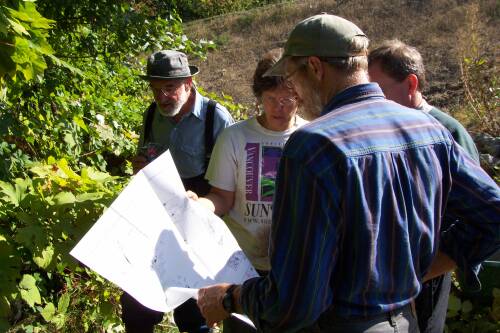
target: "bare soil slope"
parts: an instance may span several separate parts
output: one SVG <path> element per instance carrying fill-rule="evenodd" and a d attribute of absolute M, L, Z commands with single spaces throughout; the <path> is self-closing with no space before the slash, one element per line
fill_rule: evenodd
<path fill-rule="evenodd" d="M 188 23 L 185 27 L 188 37 L 210 39 L 218 43 L 218 49 L 210 54 L 207 61 L 191 60 L 201 67 L 201 73 L 197 79 L 207 91 L 232 95 L 235 101 L 251 107 L 255 102 L 251 90 L 251 78 L 259 57 L 269 49 L 283 45 L 288 33 L 297 22 L 309 16 L 323 12 L 327 12 L 347 18 L 356 23 L 370 38 L 372 47 L 387 39 L 397 38 L 418 48 L 424 57 L 430 86 L 425 93 L 430 102 L 453 113 L 454 106 L 462 102 L 463 89 L 460 77 L 460 62 L 464 55 L 472 53 L 484 54 L 498 63 L 500 32 L 500 3 L 495 0 L 462 1 L 458 0 L 337 0 L 305 0 L 259 8 L 249 11 L 231 14 Z"/>

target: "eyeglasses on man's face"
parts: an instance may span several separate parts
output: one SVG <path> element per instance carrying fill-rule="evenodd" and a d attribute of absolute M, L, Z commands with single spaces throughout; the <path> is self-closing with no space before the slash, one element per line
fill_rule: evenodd
<path fill-rule="evenodd" d="M 149 86 L 155 96 L 169 96 L 175 93 L 178 88 L 185 82 L 181 80 L 177 81 L 178 80 L 175 81 L 166 81 L 168 82 L 162 85 L 161 85 L 150 83 L 150 85 Z"/>
<path fill-rule="evenodd" d="M 293 76 L 305 67 L 306 67 L 306 63 L 304 62 L 300 62 L 293 70 L 287 74 L 286 73 L 283 77 L 283 79 L 285 86 L 291 89 L 293 88 L 293 79 L 292 81 Z"/>

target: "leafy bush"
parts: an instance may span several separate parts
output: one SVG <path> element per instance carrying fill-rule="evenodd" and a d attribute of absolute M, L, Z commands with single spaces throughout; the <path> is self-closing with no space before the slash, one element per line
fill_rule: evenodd
<path fill-rule="evenodd" d="M 465 38 L 461 40 L 460 53 L 460 72 L 465 94 L 465 102 L 462 107 L 458 112 L 466 117 L 469 126 L 473 131 L 486 133 L 494 137 L 500 136 L 500 120 L 499 116 L 500 102 L 500 82 L 498 78 L 498 69 L 496 68 L 494 52 L 488 50 L 486 46 L 489 45 L 489 41 L 485 40 L 484 23 L 479 20 L 479 11 L 480 9 L 478 4 L 472 4 L 467 7 L 462 34 Z"/>
<path fill-rule="evenodd" d="M 465 112 L 470 115 L 470 127 L 477 132 L 487 133 L 495 137 L 500 136 L 500 120 L 499 116 L 500 104 L 500 82 L 492 69 L 493 61 L 484 55 L 474 55 L 464 57 L 460 67 L 461 69 L 462 80 L 465 90 L 466 101 Z"/>
<path fill-rule="evenodd" d="M 479 293 L 470 293 L 463 290 L 460 284 L 454 275 L 452 279 L 453 283 L 449 299 L 445 333 L 472 333 L 476 332 L 487 333 L 497 333 L 500 329 L 500 289 L 494 287 L 497 279 L 492 275 L 485 276 L 483 271 L 479 276 L 485 279 L 486 285 L 483 285 L 483 290 Z M 488 274 L 494 274 L 498 272 L 498 266 L 487 270 Z"/>
<path fill-rule="evenodd" d="M 142 70 L 144 55 L 161 48 L 179 49 L 191 55 L 203 56 L 208 49 L 213 48 L 213 44 L 205 41 L 197 43 L 191 41 L 182 34 L 181 21 L 175 13 L 164 13 L 167 17 L 150 17 L 145 7 L 140 11 L 128 4 L 112 1 L 102 10 L 97 6 L 88 6 L 87 1 L 71 2 L 58 0 L 59 7 L 54 7 L 53 1 L 39 1 L 40 7 L 56 17 L 57 10 L 73 16 L 61 19 L 61 28 L 43 34 L 52 45 L 58 58 L 52 57 L 43 76 L 27 76 L 24 62 L 26 57 L 16 56 L 11 58 L 15 66 L 15 73 L 4 76 L 9 88 L 5 93 L 5 102 L 0 109 L 1 136 L 5 142 L 15 145 L 22 152 L 16 152 L 13 146 L 9 149 L 16 154 L 36 160 L 49 156 L 65 157 L 73 166 L 91 165 L 118 174 L 125 174 L 130 171 L 124 161 L 134 153 L 137 128 L 138 130 L 146 103 L 145 85 L 136 75 Z M 19 22 L 30 33 L 31 22 L 27 17 L 32 12 L 24 12 L 26 21 Z M 5 171 L 16 171 L 17 160 L 3 169 L 2 179 L 6 179 Z M 71 66 L 61 67 L 60 57 L 71 60 Z M 71 25 L 66 22 L 74 17 L 79 17 Z M 25 80 L 18 79 L 23 73 Z M 0 49 L 9 50 L 0 45 Z M 77 67 L 79 71 L 71 71 Z"/>
<path fill-rule="evenodd" d="M 205 91 L 202 87 L 197 87 L 198 91 L 205 96 L 209 98 L 217 101 L 227 109 L 231 114 L 235 121 L 238 121 L 246 119 L 249 117 L 249 109 L 245 106 L 239 103 L 235 103 L 232 96 L 222 93 L 219 97 L 219 95 L 213 92 L 209 92 Z"/>
<path fill-rule="evenodd" d="M 151 98 L 145 84 L 137 75 L 143 68 L 146 55 L 156 50 L 166 48 L 181 50 L 192 56 L 202 57 L 214 44 L 206 41 L 192 42 L 182 32 L 181 20 L 176 13 L 163 11 L 152 1 L 131 4 L 127 1 L 43 0 L 37 2 L 39 13 L 33 1 L 12 0 L 0 2 L 0 21 L 8 23 L 0 26 L 0 87 L 2 92 L 0 106 L 0 295 L 0 330 L 77 332 L 86 331 L 122 330 L 119 318 L 118 289 L 94 273 L 79 265 L 69 255 L 69 251 L 98 218 L 124 185 L 131 170 L 127 159 L 134 153 L 143 112 Z"/>
<path fill-rule="evenodd" d="M 0 261 L 2 268 L 0 279 L 0 329 L 5 330 L 11 324 L 21 320 L 20 327 L 36 326 L 36 320 L 32 323 L 30 314 L 40 314 L 45 321 L 59 330 L 72 319 L 74 324 L 87 331 L 92 322 L 109 325 L 116 324 L 116 316 L 112 316 L 117 307 L 110 306 L 116 302 L 111 293 L 114 289 L 95 274 L 80 266 L 69 256 L 69 252 L 101 214 L 103 209 L 112 201 L 124 184 L 125 180 L 113 177 L 89 167 L 84 167 L 79 174 L 70 168 L 66 160 L 49 158 L 47 162 L 33 165 L 29 171 L 32 177 L 18 178 L 10 182 L 0 181 Z M 74 321 L 69 314 L 80 306 L 85 320 Z M 28 325 L 23 322 L 28 320 Z"/>
<path fill-rule="evenodd" d="M 205 18 L 237 11 L 245 10 L 270 4 L 275 3 L 283 2 L 283 0 L 175 0 L 171 2 L 171 6 L 177 10 L 181 16 L 187 20 Z"/>

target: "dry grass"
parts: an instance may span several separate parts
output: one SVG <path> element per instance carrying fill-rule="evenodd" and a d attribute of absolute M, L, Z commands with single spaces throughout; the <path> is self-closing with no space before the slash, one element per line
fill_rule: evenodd
<path fill-rule="evenodd" d="M 460 79 L 460 60 L 471 38 L 465 25 L 467 14 L 471 6 L 479 7 L 477 27 L 489 43 L 480 44 L 483 53 L 494 59 L 498 59 L 498 47 L 500 36 L 498 29 L 500 5 L 496 0 L 461 1 L 457 0 L 366 0 L 305 0 L 291 3 L 285 3 L 188 23 L 185 28 L 188 37 L 211 39 L 220 45 L 218 50 L 209 55 L 207 61 L 202 62 L 194 60 L 201 68 L 201 75 L 197 78 L 207 91 L 230 94 L 236 102 L 251 106 L 254 102 L 251 90 L 250 81 L 258 59 L 263 53 L 272 48 L 283 45 L 288 33 L 295 24 L 306 17 L 323 12 L 327 12 L 345 17 L 356 23 L 371 38 L 371 45 L 375 46 L 385 39 L 397 38 L 418 48 L 423 55 L 426 63 L 430 88 L 425 92 L 431 103 L 450 111 L 463 100 L 463 91 Z"/>

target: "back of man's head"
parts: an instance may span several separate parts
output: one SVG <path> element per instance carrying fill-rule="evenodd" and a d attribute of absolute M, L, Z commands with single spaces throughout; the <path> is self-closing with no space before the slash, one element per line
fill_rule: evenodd
<path fill-rule="evenodd" d="M 328 63 L 348 72 L 360 69 L 367 70 L 367 58 L 369 41 L 363 31 L 352 22 L 338 16 L 327 14 L 320 14 L 308 18 L 298 23 L 290 33 L 285 45 L 282 57 L 278 63 L 265 74 L 267 76 L 282 76 L 284 73 L 284 64 L 287 59 L 315 56 Z"/>
<path fill-rule="evenodd" d="M 395 39 L 395 40 L 384 41 L 380 46 L 370 52 L 368 56 L 368 61 L 369 65 L 378 64 L 383 72 L 398 82 L 405 80 L 410 74 L 414 74 L 418 79 L 418 90 L 421 91 L 425 88 L 427 84 L 425 74 L 425 69 L 422 57 L 418 50 L 415 48 Z"/>

